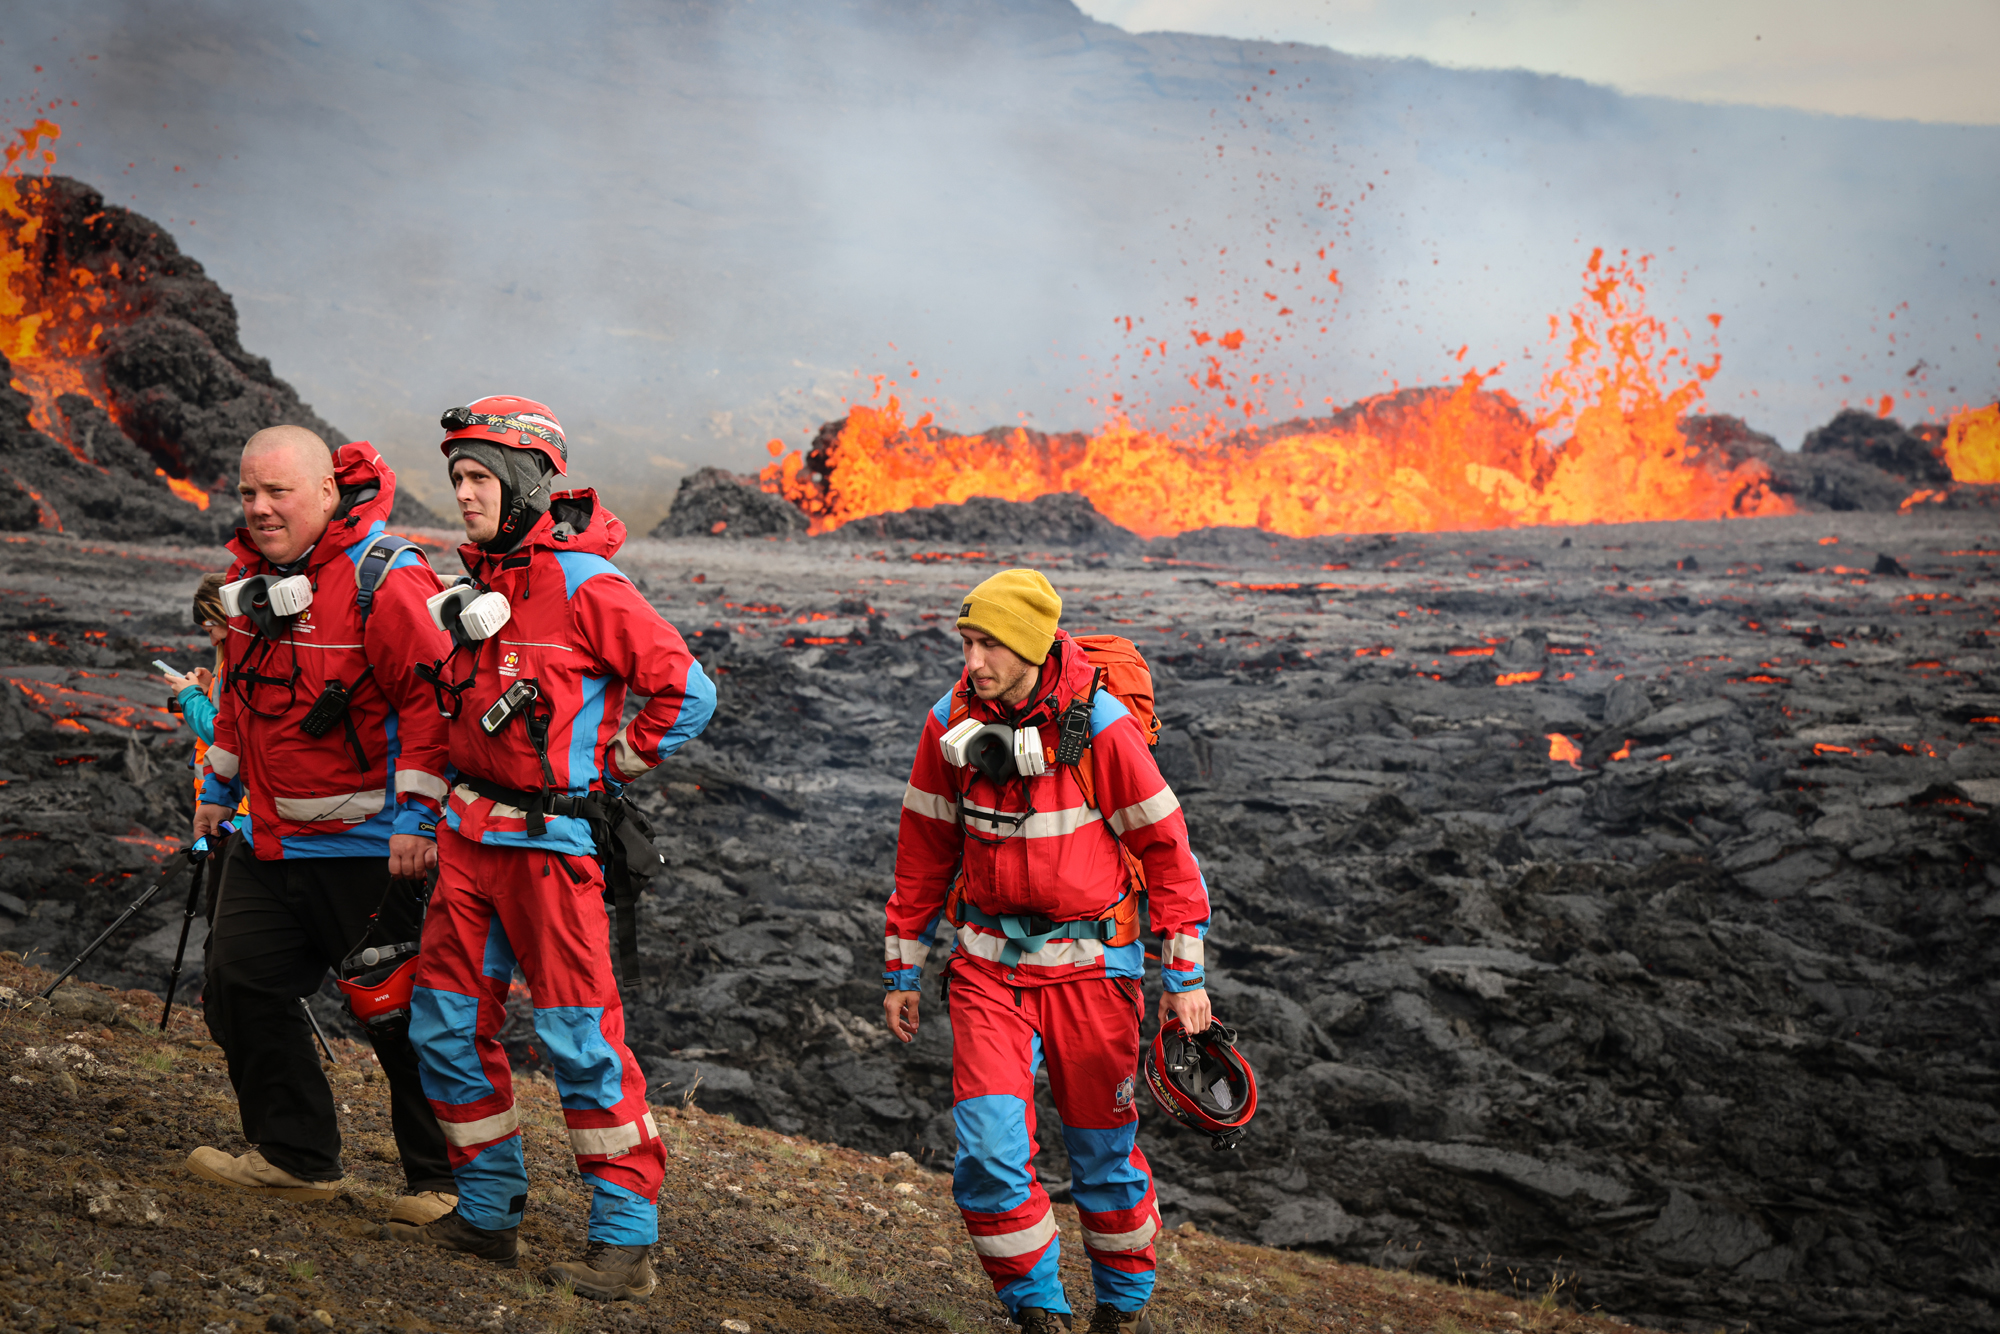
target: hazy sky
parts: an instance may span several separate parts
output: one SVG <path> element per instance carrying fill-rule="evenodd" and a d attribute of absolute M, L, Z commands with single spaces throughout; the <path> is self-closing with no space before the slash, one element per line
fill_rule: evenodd
<path fill-rule="evenodd" d="M 1077 0 L 1085 13 L 1133 32 L 1164 31 L 1316 44 L 1359 55 L 1410 56 L 1459 67 L 1512 68 L 1573 76 L 1629 92 L 1719 102 L 1780 106 L 1843 115 L 2000 125 L 2000 83 L 1991 65 L 2000 41 L 2000 4 L 1993 0 L 1537 0 L 1096 0 Z"/>

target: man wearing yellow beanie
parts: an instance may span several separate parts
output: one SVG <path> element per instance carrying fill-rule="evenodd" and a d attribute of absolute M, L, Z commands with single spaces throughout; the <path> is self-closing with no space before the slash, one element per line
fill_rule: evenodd
<path fill-rule="evenodd" d="M 1201 962 L 1209 908 L 1178 802 L 1158 771 L 1146 736 L 1116 695 L 1093 687 L 1095 671 L 1081 646 L 1058 628 L 1062 600 L 1039 571 L 1019 569 L 994 574 L 963 598 L 956 621 L 966 664 L 960 683 L 930 710 L 905 792 L 885 941 L 888 1027 L 905 1043 L 916 1033 L 920 971 L 933 925 L 949 906 L 956 949 L 947 962 L 958 1148 L 953 1191 L 982 1265 L 1024 1334 L 1063 1334 L 1071 1310 L 1058 1273 L 1060 1246 L 1049 1200 L 1033 1169 L 1035 1073 L 1045 1061 L 1073 1173 L 1073 1188 L 1097 1299 L 1088 1334 L 1150 1334 L 1158 1208 L 1146 1159 L 1135 1143 L 1144 949 L 1121 846 L 1141 862 L 1165 988 L 1160 1011 L 1196 1034 L 1210 1026 Z M 969 762 L 969 730 L 995 724 L 1013 748 L 1008 767 Z M 1088 732 L 1089 795 L 1074 760 L 1055 762 L 1064 718 Z"/>

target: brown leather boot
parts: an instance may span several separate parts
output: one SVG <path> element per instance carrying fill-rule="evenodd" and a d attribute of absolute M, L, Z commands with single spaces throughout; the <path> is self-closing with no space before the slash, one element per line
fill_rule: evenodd
<path fill-rule="evenodd" d="M 1123 1311 L 1100 1301 L 1096 1307 L 1089 1325 L 1085 1334 L 1156 1334 L 1156 1327 L 1147 1314 L 1145 1306 L 1133 1311 Z"/>
<path fill-rule="evenodd" d="M 622 1246 L 592 1239 L 587 1245 L 584 1260 L 553 1263 L 544 1271 L 543 1280 L 553 1283 L 567 1282 L 578 1295 L 598 1300 L 637 1300 L 649 1296 L 657 1285 L 650 1262 L 651 1246 Z"/>
<path fill-rule="evenodd" d="M 428 1223 L 419 1224 L 391 1221 L 382 1230 L 389 1239 L 432 1245 L 468 1254 L 504 1268 L 515 1268 L 526 1249 L 519 1241 L 518 1226 L 499 1230 L 486 1230 L 470 1224 L 455 1208 Z"/>
<path fill-rule="evenodd" d="M 1067 1334 L 1072 1325 L 1072 1316 L 1067 1312 L 1060 1313 L 1037 1307 L 1022 1307 L 1016 1313 L 1016 1319 L 1023 1334 Z"/>

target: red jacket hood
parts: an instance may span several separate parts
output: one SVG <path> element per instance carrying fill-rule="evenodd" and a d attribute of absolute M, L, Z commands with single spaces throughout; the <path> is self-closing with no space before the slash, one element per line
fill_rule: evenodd
<path fill-rule="evenodd" d="M 580 552 L 608 559 L 621 549 L 628 532 L 622 521 L 601 503 L 593 487 L 554 494 L 549 511 L 540 516 L 512 551 L 497 556 L 472 543 L 461 544 L 459 550 L 464 568 L 476 577 L 483 577 L 482 571 L 497 566 L 502 557 L 520 555 L 539 549 L 554 552 Z M 557 525 L 567 525 L 570 534 L 560 540 L 556 534 Z"/>
<path fill-rule="evenodd" d="M 1036 690 L 1017 712 L 969 696 L 969 715 L 984 720 L 1002 720 L 1014 725 L 1034 724 L 1047 727 L 1053 717 L 1037 718 L 1052 694 L 1056 698 L 1051 715 L 1088 690 L 1093 670 L 1085 654 L 1066 631 L 1057 629 L 1049 656 L 1042 666 Z M 962 671 L 956 691 L 964 695 L 969 689 L 967 675 Z"/>
<path fill-rule="evenodd" d="M 336 483 L 341 492 L 341 504 L 321 538 L 313 546 L 306 568 L 315 570 L 336 555 L 366 538 L 377 522 L 386 523 L 395 501 L 395 473 L 374 447 L 366 441 L 357 441 L 341 446 L 333 456 Z M 246 528 L 240 526 L 227 546 L 246 569 L 254 569 L 265 561 Z"/>

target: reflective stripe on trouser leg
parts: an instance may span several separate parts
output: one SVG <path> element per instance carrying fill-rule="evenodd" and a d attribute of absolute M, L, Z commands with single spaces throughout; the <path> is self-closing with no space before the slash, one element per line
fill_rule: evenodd
<path fill-rule="evenodd" d="M 1061 1119 L 1072 1171 L 1072 1189 L 1098 1300 L 1122 1310 L 1136 1310 L 1150 1301 L 1155 1283 L 1154 1239 L 1161 1226 L 1148 1163 L 1135 1144 L 1138 1115 L 1135 1100 L 1139 1053 L 1139 986 L 1133 979 L 1090 979 L 1041 987 L 1036 1017 L 1049 1069 L 1051 1095 Z"/>
<path fill-rule="evenodd" d="M 647 1104 L 645 1075 L 624 1041 L 624 1012 L 608 953 L 609 923 L 602 896 L 601 870 L 593 860 L 572 857 L 570 864 L 583 878 L 541 875 L 540 854 L 520 849 L 489 849 L 508 863 L 507 878 L 517 891 L 497 904 L 534 998 L 537 1042 L 549 1061 L 561 1099 L 578 1169 L 594 1189 L 588 1238 L 618 1245 L 646 1245 L 658 1240 L 657 1196 L 664 1173 L 665 1153 Z"/>
<path fill-rule="evenodd" d="M 1011 1314 L 1026 1306 L 1067 1313 L 1070 1309 L 1058 1272 L 1061 1245 L 1047 1195 L 1034 1173 L 1034 1077 L 1043 1055 L 1028 1014 L 1014 1003 L 1012 988 L 972 968 L 953 971 L 950 1014 L 953 1038 L 954 1120 L 958 1141 L 953 1190 L 975 1250 L 1002 1303 Z"/>
<path fill-rule="evenodd" d="M 526 1174 L 507 1058 L 497 1039 L 515 963 L 508 939 L 483 885 L 477 845 L 441 829 L 439 879 L 426 913 L 412 1000 L 410 1039 L 418 1054 L 420 1083 L 445 1135 L 461 1213 L 473 1225 L 491 1230 L 517 1225 L 526 1201 Z"/>
<path fill-rule="evenodd" d="M 1154 1239 L 1162 1228 L 1147 1161 L 1135 1143 L 1136 1123 L 1108 1130 L 1065 1127 L 1064 1134 L 1073 1174 L 1073 1192 L 1097 1298 L 1124 1311 L 1138 1310 L 1151 1299 L 1155 1281 Z"/>

